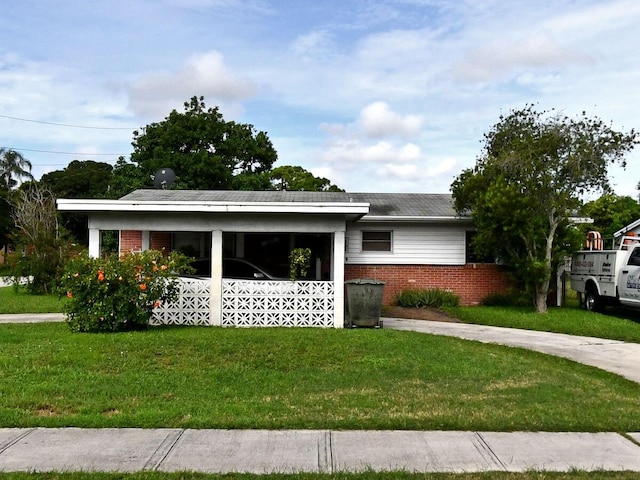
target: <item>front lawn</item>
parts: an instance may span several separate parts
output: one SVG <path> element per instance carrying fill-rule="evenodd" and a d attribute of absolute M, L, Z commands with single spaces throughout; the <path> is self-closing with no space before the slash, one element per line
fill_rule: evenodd
<path fill-rule="evenodd" d="M 32 295 L 27 292 L 24 287 L 20 287 L 16 290 L 12 285 L 5 287 L 0 287 L 0 314 L 17 314 L 40 313 L 57 313 L 62 311 L 62 300 L 55 295 Z"/>
<path fill-rule="evenodd" d="M 457 307 L 445 309 L 449 314 L 467 323 L 527 329 L 619 340 L 636 343 L 640 343 L 640 311 L 631 309 L 615 308 L 607 308 L 604 313 L 594 313 L 575 307 L 550 308 L 546 314 L 537 314 L 532 307 Z"/>
<path fill-rule="evenodd" d="M 235 329 L 191 327 L 153 328 L 143 332 L 116 334 L 71 334 L 65 324 L 0 324 L 0 427 L 60 426 L 297 429 L 392 429 L 510 431 L 640 431 L 640 386 L 612 374 L 566 360 L 524 350 L 409 332 L 386 330 L 283 329 L 279 328 Z"/>

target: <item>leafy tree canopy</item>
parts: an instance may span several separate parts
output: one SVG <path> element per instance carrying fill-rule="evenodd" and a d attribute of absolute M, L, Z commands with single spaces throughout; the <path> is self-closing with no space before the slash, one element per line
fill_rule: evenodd
<path fill-rule="evenodd" d="M 12 217 L 12 198 L 15 193 L 15 188 L 21 180 L 33 181 L 33 177 L 31 173 L 32 163 L 15 150 L 4 148 L 0 148 L 0 248 L 5 247 L 9 242 L 14 225 Z"/>
<path fill-rule="evenodd" d="M 23 157 L 23 155 L 14 150 L 0 147 L 0 168 L 1 186 L 10 189 L 16 186 L 19 180 L 25 179 L 28 180 L 34 180 L 31 171 L 32 165 L 30 161 Z"/>
<path fill-rule="evenodd" d="M 589 230 L 595 230 L 601 233 L 603 238 L 607 239 L 612 238 L 614 233 L 640 218 L 640 203 L 634 198 L 627 196 L 619 196 L 611 194 L 607 194 L 602 196 L 596 200 L 586 203 L 582 209 L 582 213 L 594 220 L 593 224 L 584 226 Z"/>
<path fill-rule="evenodd" d="M 122 156 L 118 158 L 113 170 L 110 184 L 106 194 L 106 198 L 117 199 L 139 188 L 148 188 L 150 185 L 150 176 L 145 174 L 142 168 L 130 162 L 129 162 Z"/>
<path fill-rule="evenodd" d="M 105 198 L 109 189 L 113 167 L 107 163 L 90 160 L 81 161 L 75 160 L 63 169 L 50 172 L 43 175 L 40 180 L 40 187 L 48 190 L 57 198 Z M 63 212 L 61 216 L 63 226 L 77 241 L 83 244 L 88 243 L 87 214 Z"/>
<path fill-rule="evenodd" d="M 330 183 L 328 179 L 321 177 L 316 177 L 310 172 L 299 166 L 281 166 L 274 169 L 270 172 L 271 184 L 277 190 L 300 191 L 314 191 L 337 192 L 345 191 Z"/>
<path fill-rule="evenodd" d="M 49 189 L 59 198 L 103 198 L 106 194 L 109 188 L 113 167 L 107 163 L 88 160 L 83 161 L 73 160 L 66 168 L 47 173 L 42 176 L 40 182 Z"/>
<path fill-rule="evenodd" d="M 451 187 L 456 209 L 460 212 L 470 213 L 477 227 L 475 244 L 479 251 L 501 257 L 533 294 L 537 311 L 546 312 L 546 303 L 554 260 L 564 253 L 571 239 L 570 217 L 581 205 L 581 194 L 598 191 L 611 192 L 607 175 L 609 164 L 616 162 L 625 165 L 624 157 L 640 141 L 634 129 L 627 133 L 617 132 L 598 118 L 589 118 L 584 112 L 574 120 L 553 111 L 537 111 L 530 105 L 500 116 L 499 121 L 484 137 L 484 148 L 474 168 L 465 170 L 456 178 Z"/>
<path fill-rule="evenodd" d="M 175 188 L 186 189 L 234 189 L 234 179 L 239 176 L 242 185 L 247 185 L 246 176 L 268 172 L 277 158 L 277 154 L 266 133 L 256 131 L 253 126 L 224 120 L 217 107 L 206 108 L 203 97 L 194 97 L 184 104 L 185 110 L 183 114 L 174 110 L 161 122 L 151 124 L 141 131 L 134 131 L 133 150 L 130 160 L 141 169 L 150 186 L 150 176 L 160 168 L 172 168 L 176 174 Z"/>

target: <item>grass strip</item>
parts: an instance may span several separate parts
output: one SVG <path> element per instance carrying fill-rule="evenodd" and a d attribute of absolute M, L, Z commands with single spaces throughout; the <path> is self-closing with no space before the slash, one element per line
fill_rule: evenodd
<path fill-rule="evenodd" d="M 468 323 L 517 328 L 611 339 L 636 343 L 640 343 L 640 310 L 617 308 L 610 307 L 603 313 L 593 313 L 577 307 L 550 308 L 547 313 L 543 314 L 536 313 L 532 307 L 452 307 L 445 309 L 448 313 L 464 322 Z"/>

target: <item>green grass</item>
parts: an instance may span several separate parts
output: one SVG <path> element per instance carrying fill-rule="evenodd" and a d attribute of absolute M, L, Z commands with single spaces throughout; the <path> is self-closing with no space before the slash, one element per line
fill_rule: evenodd
<path fill-rule="evenodd" d="M 127 473 L 0 473 L 0 480 L 31 480 L 35 479 L 50 480 L 255 480 L 259 479 L 264 480 L 562 480 L 627 480 L 640 479 L 640 473 L 634 472 L 574 472 L 565 473 L 553 472 L 533 472 L 517 473 L 495 472 L 469 473 L 454 474 L 438 473 L 378 472 L 319 474 L 309 473 L 260 475 L 250 474 L 222 474 L 149 472 Z"/>
<path fill-rule="evenodd" d="M 118 334 L 71 334 L 65 324 L 0 324 L 0 427 L 58 426 L 300 429 L 391 429 L 517 431 L 640 431 L 640 385 L 594 368 L 534 352 L 424 334 L 388 330 L 278 329 L 232 329 L 192 327 L 156 328 L 147 331 Z"/>
<path fill-rule="evenodd" d="M 550 308 L 546 314 L 537 314 L 532 307 L 457 307 L 445 309 L 448 313 L 464 322 L 469 323 L 536 330 L 612 339 L 636 343 L 640 343 L 640 311 L 631 309 L 613 308 L 606 309 L 604 313 L 593 313 L 577 307 Z"/>
<path fill-rule="evenodd" d="M 56 295 L 30 295 L 22 286 L 16 291 L 12 285 L 7 287 L 0 287 L 0 314 L 15 314 L 38 313 L 54 313 L 61 312 L 62 306 L 62 301 Z"/>

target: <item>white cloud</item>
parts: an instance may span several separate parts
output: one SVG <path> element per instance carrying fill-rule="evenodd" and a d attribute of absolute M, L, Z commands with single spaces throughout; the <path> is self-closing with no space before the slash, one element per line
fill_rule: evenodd
<path fill-rule="evenodd" d="M 548 35 L 542 34 L 536 34 L 517 39 L 504 36 L 488 45 L 477 48 L 472 51 L 459 63 L 453 66 L 452 71 L 455 79 L 466 81 L 486 81 L 501 78 L 512 73 L 515 69 L 539 69 L 556 68 L 577 62 L 583 63 L 589 61 L 588 56 L 571 50 L 563 46 L 559 42 Z"/>
<path fill-rule="evenodd" d="M 322 129 L 329 137 L 325 145 L 312 155 L 317 166 L 314 170 L 322 169 L 333 182 L 348 190 L 363 190 L 353 185 L 366 184 L 373 190 L 388 191 L 403 182 L 412 185 L 412 191 L 422 191 L 425 182 L 438 176 L 452 176 L 451 171 L 458 164 L 449 158 L 440 160 L 425 152 L 419 141 L 407 141 L 408 136 L 420 139 L 424 122 L 422 116 L 410 114 L 403 115 L 393 111 L 389 105 L 384 102 L 376 102 L 363 108 L 355 122 L 344 124 L 321 125 Z M 447 177 L 446 182 L 451 183 Z"/>
<path fill-rule="evenodd" d="M 183 67 L 174 72 L 163 72 L 143 76 L 130 87 L 130 107 L 139 115 L 152 118 L 163 117 L 173 109 L 177 108 L 194 95 L 203 96 L 211 103 L 212 101 L 226 106 L 225 113 L 232 112 L 238 113 L 241 109 L 240 101 L 248 99 L 255 93 L 255 88 L 252 82 L 234 73 L 225 65 L 224 58 L 219 52 L 213 51 L 191 56 Z"/>
<path fill-rule="evenodd" d="M 332 35 L 326 30 L 315 30 L 299 36 L 292 42 L 290 49 L 294 56 L 299 58 L 303 61 L 316 60 L 321 57 L 326 57 L 331 56 L 335 47 Z"/>
<path fill-rule="evenodd" d="M 387 163 L 378 169 L 377 173 L 379 178 L 388 178 L 390 177 L 394 179 L 409 180 L 412 178 L 414 178 L 418 171 L 417 165 L 413 164 L 408 164 L 400 165 L 391 163 Z"/>
<path fill-rule="evenodd" d="M 406 115 L 404 116 L 392 111 L 389 105 L 384 102 L 375 102 L 364 108 L 360 113 L 359 122 L 362 126 L 365 134 L 369 137 L 376 138 L 383 138 L 392 135 L 398 135 L 402 137 L 414 137 L 419 134 L 423 123 L 423 118 L 418 115 Z"/>

